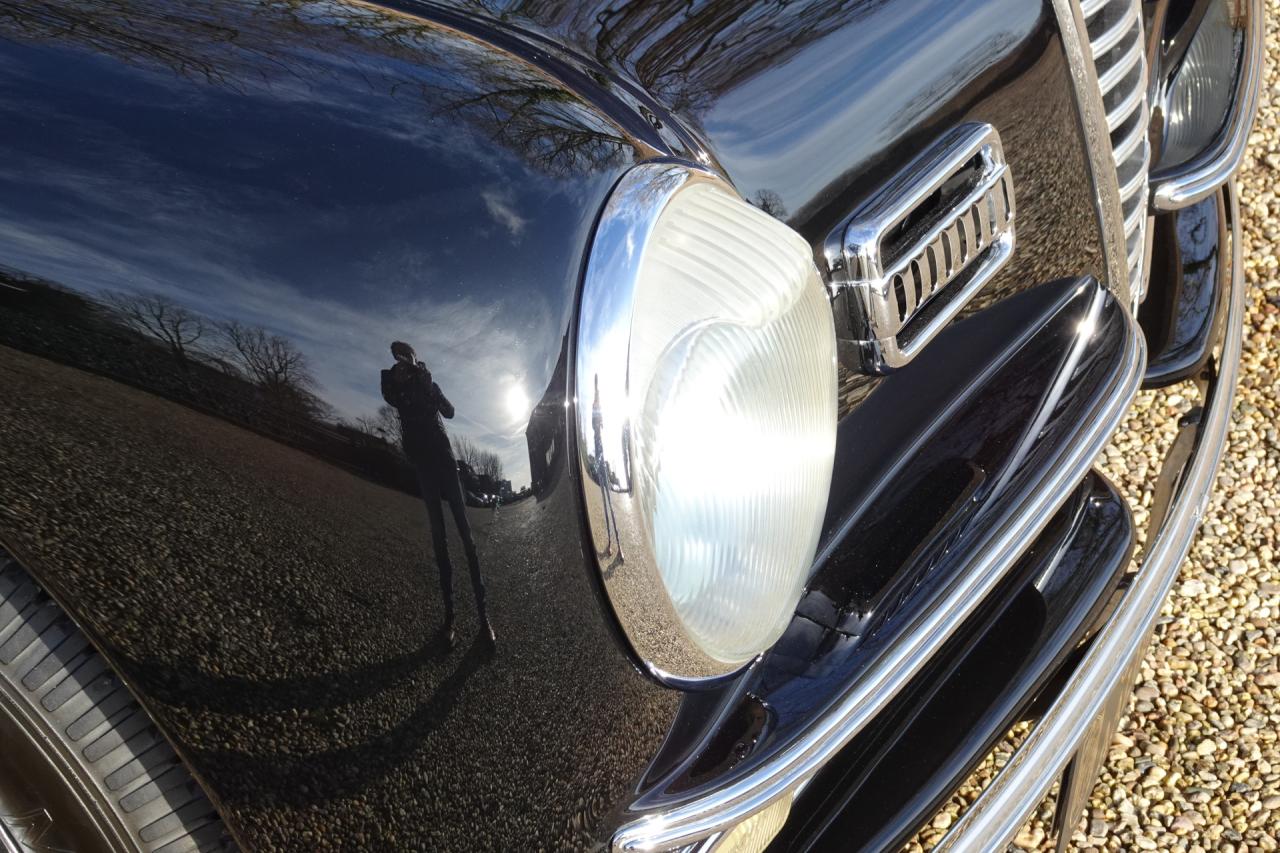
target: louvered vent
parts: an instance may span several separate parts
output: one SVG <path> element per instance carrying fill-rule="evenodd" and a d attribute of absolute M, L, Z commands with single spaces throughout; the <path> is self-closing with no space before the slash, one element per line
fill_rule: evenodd
<path fill-rule="evenodd" d="M 1081 7 L 1086 25 L 1110 135 L 1123 213 L 1130 291 L 1139 300 L 1145 283 L 1144 270 L 1148 193 L 1148 172 L 1150 157 L 1148 134 L 1150 114 L 1147 95 L 1148 85 L 1141 0 L 1081 0 Z"/>

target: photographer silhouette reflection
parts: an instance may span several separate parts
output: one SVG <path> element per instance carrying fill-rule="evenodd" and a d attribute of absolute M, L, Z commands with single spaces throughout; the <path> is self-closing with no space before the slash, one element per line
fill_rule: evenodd
<path fill-rule="evenodd" d="M 463 542 L 478 612 L 481 633 L 492 645 L 496 638 L 486 610 L 485 592 L 477 554 L 466 513 L 456 460 L 442 419 L 454 417 L 454 408 L 433 380 L 430 372 L 407 343 L 396 341 L 390 348 L 396 364 L 381 371 L 382 397 L 399 413 L 403 448 L 415 471 L 427 510 L 434 552 L 439 572 L 445 619 L 440 633 L 446 645 L 452 647 L 454 640 L 453 570 L 449 556 L 442 502 L 448 502 Z"/>
<path fill-rule="evenodd" d="M 597 479 L 601 489 L 607 538 L 606 547 L 601 556 L 611 556 L 615 541 L 617 545 L 617 560 L 624 560 L 621 540 L 612 501 L 612 490 L 611 486 L 612 472 L 604 454 L 603 431 L 603 413 L 600 398 L 599 379 L 597 374 L 594 378 L 594 398 L 592 406 L 592 427 Z"/>

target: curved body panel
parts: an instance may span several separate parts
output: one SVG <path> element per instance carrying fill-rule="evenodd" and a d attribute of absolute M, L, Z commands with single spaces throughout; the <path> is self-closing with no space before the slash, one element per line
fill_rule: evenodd
<path fill-rule="evenodd" d="M 247 848 L 312 847 L 323 838 L 346 848 L 505 846 L 513 837 L 551 849 L 589 844 L 663 739 L 678 697 L 636 674 L 587 573 L 564 428 L 566 334 L 594 213 L 621 171 L 662 141 L 633 139 L 607 93 L 587 101 L 526 60 L 444 26 L 364 6 L 218 3 L 202 10 L 140 3 L 102 30 L 71 27 L 104 14 L 92 4 L 56 4 L 34 20 L 0 16 L 5 136 L 2 215 L 0 515 L 4 540 L 89 629 L 209 787 Z M 472 476 L 463 475 L 468 520 L 499 646 L 491 653 L 479 638 L 464 543 L 445 505 L 459 645 L 450 653 L 436 635 L 444 617 L 427 510 L 379 386 L 394 340 L 409 341 L 457 412 L 445 425 Z"/>
<path fill-rule="evenodd" d="M 721 172 L 748 200 L 789 224 L 816 248 L 896 168 L 962 121 L 998 127 L 1018 194 L 1018 251 L 966 309 L 966 317 L 1042 281 L 1103 272 L 1097 226 L 1066 68 L 1050 12 L 1024 0 L 862 2 L 779 11 L 770 4 L 724 4 L 674 19 L 675 4 L 556 7 L 224 0 L 182 9 L 150 0 L 53 0 L 0 13 L 0 459 L 0 540 L 87 631 L 160 724 L 248 849 L 598 847 L 720 700 L 663 687 L 639 672 L 606 602 L 587 546 L 567 412 L 574 316 L 584 260 L 603 201 L 628 167 L 656 156 L 696 162 Z M 409 343 L 454 414 L 443 422 L 460 466 L 458 503 L 423 502 L 441 490 L 402 449 L 392 400 L 379 383 L 394 341 Z M 836 549 L 860 493 L 857 465 L 836 469 L 821 550 Z M 456 647 L 449 648 L 441 576 L 441 524 L 452 570 Z M 847 417 L 880 381 L 844 371 L 840 411 Z M 862 436 L 842 428 L 837 457 L 857 456 Z M 494 649 L 479 634 L 481 599 L 498 639 Z"/>

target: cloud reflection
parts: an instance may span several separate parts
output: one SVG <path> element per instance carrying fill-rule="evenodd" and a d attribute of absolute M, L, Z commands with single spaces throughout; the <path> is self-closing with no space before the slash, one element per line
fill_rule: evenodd
<path fill-rule="evenodd" d="M 40 16 L 0 11 L 0 122 L 12 131 L 0 173 L 0 263 L 99 299 L 110 290 L 157 294 L 218 324 L 239 323 L 291 342 L 305 355 L 318 395 L 344 423 L 373 418 L 382 402 L 375 383 L 388 340 L 407 339 L 448 387 L 458 412 L 452 432 L 498 454 L 515 488 L 531 481 L 526 429 L 534 398 L 543 397 L 557 365 L 591 213 L 630 154 L 620 134 L 583 102 L 522 61 L 442 26 L 369 8 L 265 0 L 178 11 L 142 0 L 115 0 L 122 16 L 86 31 L 69 25 L 101 10 L 71 0 L 42 4 Z M 278 26 L 315 33 L 315 41 L 275 45 Z M 24 49 L 22 42 L 55 38 L 66 48 L 59 57 Z M 366 68 L 352 69 L 351 54 L 359 53 Z"/>

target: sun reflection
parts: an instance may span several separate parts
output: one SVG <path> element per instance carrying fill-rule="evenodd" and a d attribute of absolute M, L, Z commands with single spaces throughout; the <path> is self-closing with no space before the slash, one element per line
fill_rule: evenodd
<path fill-rule="evenodd" d="M 505 405 L 510 416 L 514 419 L 519 420 L 527 417 L 531 409 L 531 403 L 528 396 L 520 385 L 514 384 L 508 388 L 505 397 Z"/>

